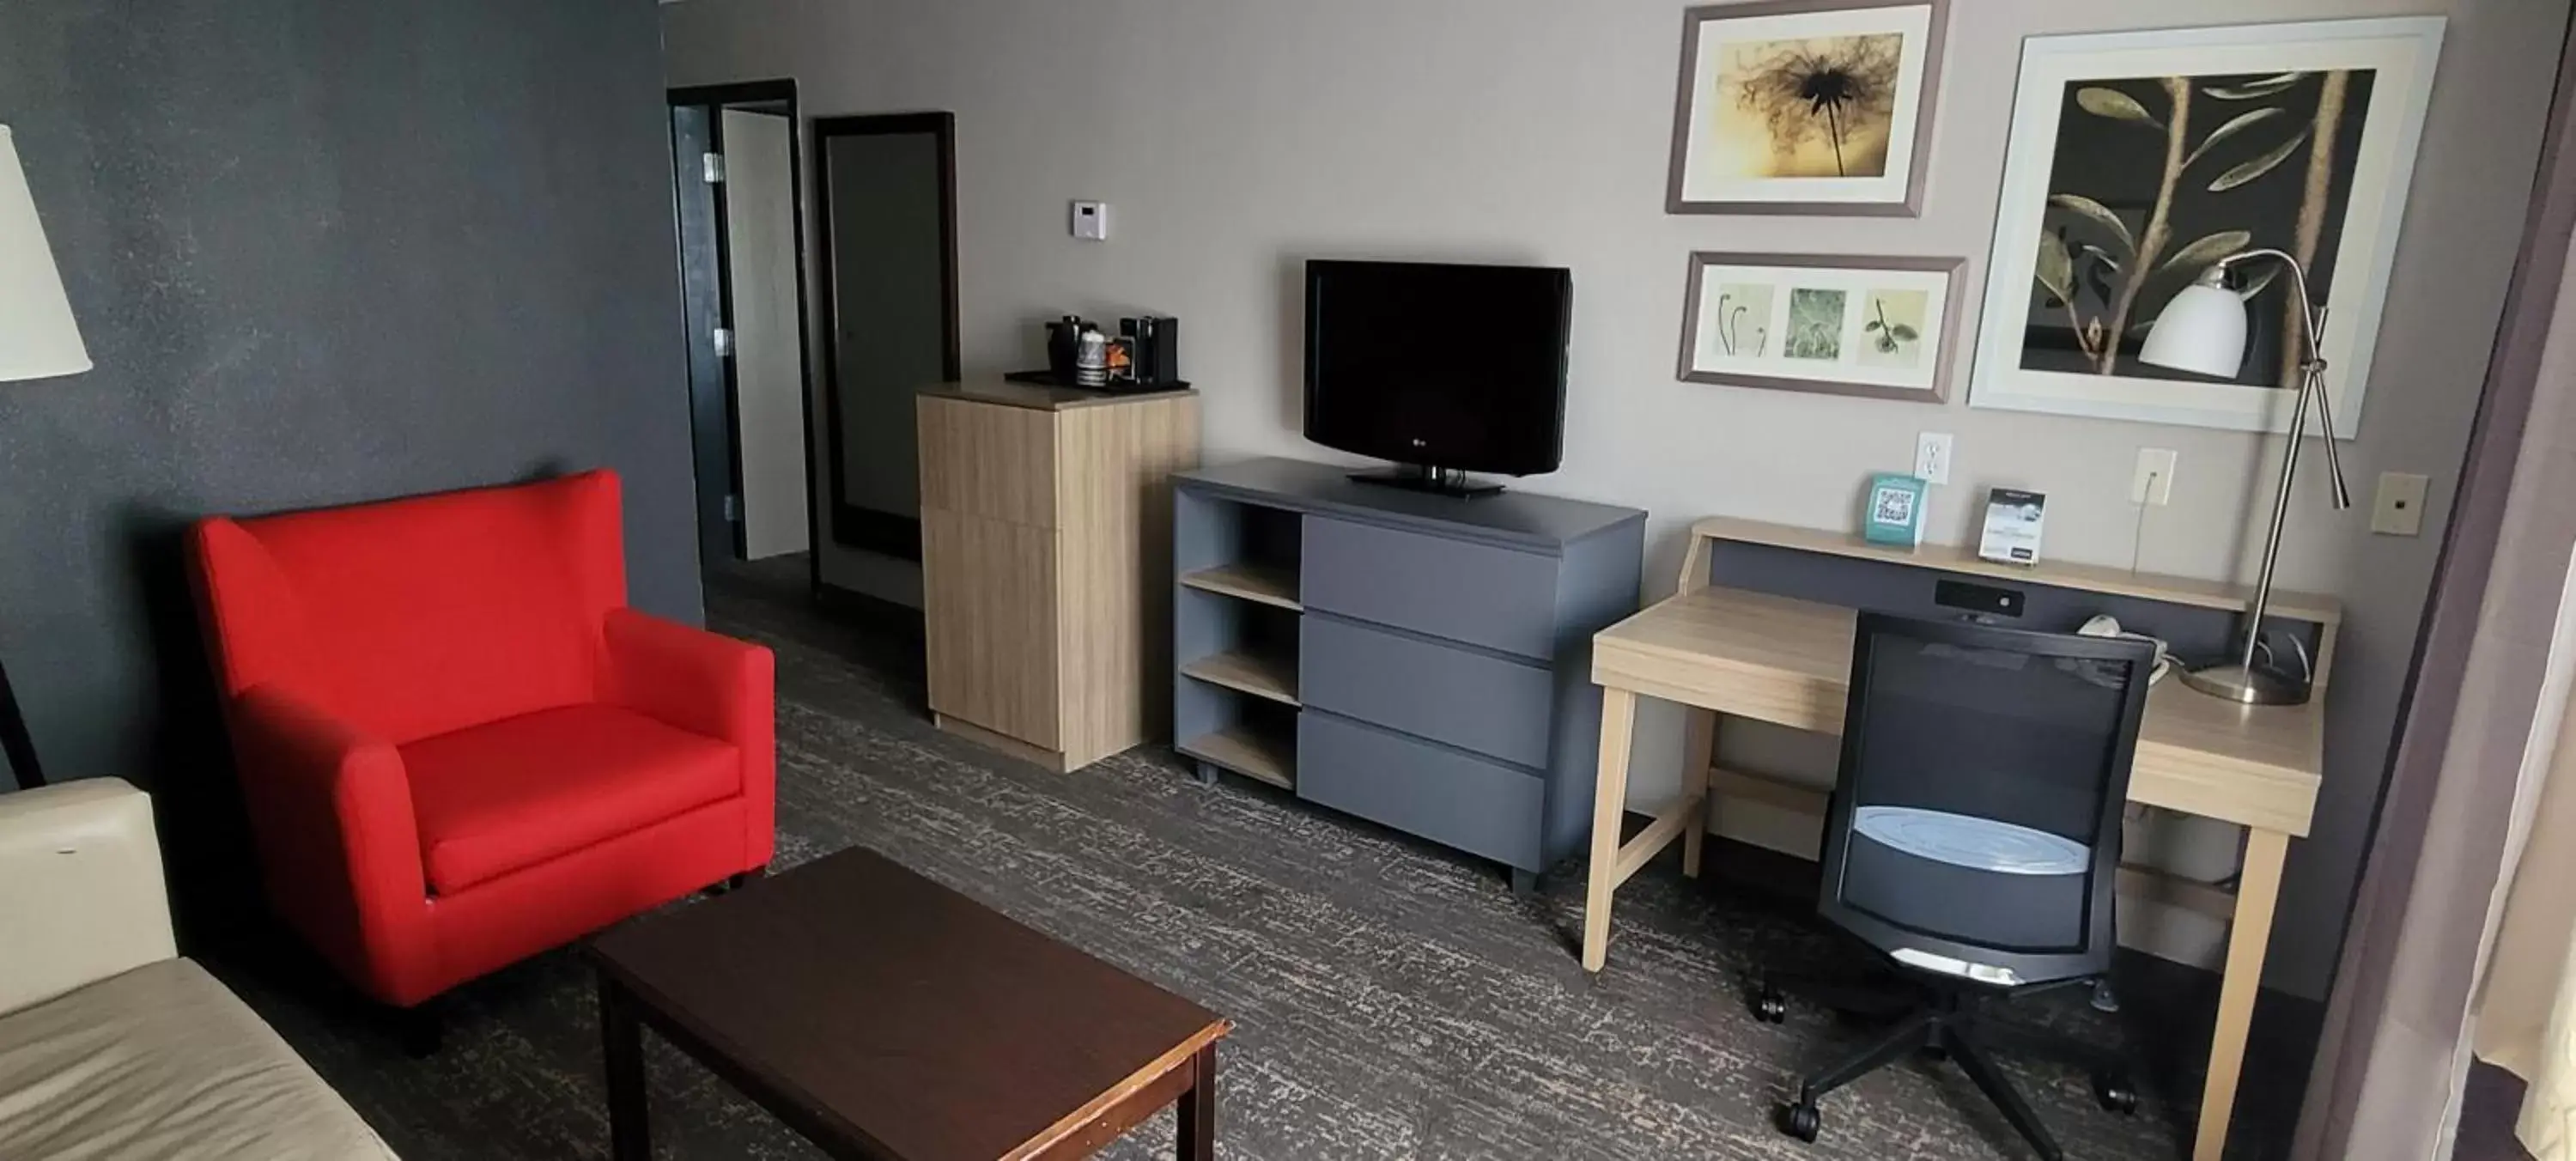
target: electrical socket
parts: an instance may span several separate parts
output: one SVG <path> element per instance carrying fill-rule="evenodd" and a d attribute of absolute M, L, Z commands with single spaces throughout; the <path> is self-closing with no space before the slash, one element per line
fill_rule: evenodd
<path fill-rule="evenodd" d="M 2178 455 L 2172 449 L 2140 448 L 2138 453 L 2130 490 L 2130 502 L 2137 505 L 2164 506 L 2169 504 Z"/>
<path fill-rule="evenodd" d="M 1946 485 L 1949 481 L 1953 458 L 1953 437 L 1950 433 L 1924 432 L 1918 435 L 1914 475 L 1931 485 Z"/>

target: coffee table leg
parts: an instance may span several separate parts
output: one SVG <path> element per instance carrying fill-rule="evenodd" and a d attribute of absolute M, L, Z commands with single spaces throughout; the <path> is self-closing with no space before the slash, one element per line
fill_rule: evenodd
<path fill-rule="evenodd" d="M 598 985 L 599 1017 L 602 1031 L 613 1161 L 649 1161 L 651 1155 L 645 1077 L 641 1046 L 641 1026 L 626 995 L 616 986 L 603 978 Z"/>
<path fill-rule="evenodd" d="M 1211 1042 L 1197 1052 L 1194 1058 L 1192 1085 L 1177 1103 L 1178 1136 L 1175 1161 L 1214 1161 L 1216 1098 L 1216 1044 Z"/>

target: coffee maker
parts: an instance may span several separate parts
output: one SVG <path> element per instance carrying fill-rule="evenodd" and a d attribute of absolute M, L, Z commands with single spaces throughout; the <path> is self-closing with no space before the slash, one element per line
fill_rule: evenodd
<path fill-rule="evenodd" d="M 1182 384 L 1178 371 L 1178 320 L 1170 316 L 1146 315 L 1121 319 L 1119 336 L 1131 348 L 1130 364 L 1134 387 L 1138 389 L 1159 389 L 1175 387 Z"/>

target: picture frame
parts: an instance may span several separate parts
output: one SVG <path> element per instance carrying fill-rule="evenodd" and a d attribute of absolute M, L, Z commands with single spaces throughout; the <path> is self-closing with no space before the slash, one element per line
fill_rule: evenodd
<path fill-rule="evenodd" d="M 1756 0 L 1686 9 L 1666 195 L 1671 214 L 1787 214 L 1919 216 L 1924 194 L 1951 0 Z M 1818 86 L 1844 96 L 1819 102 Z"/>
<path fill-rule="evenodd" d="M 1789 255 L 1695 252 L 1690 257 L 1677 377 L 1682 381 L 1940 404 L 1948 400 L 1960 334 L 1959 292 L 1965 257 Z"/>
<path fill-rule="evenodd" d="M 2322 343 L 2337 439 L 2356 435 L 2445 26 L 2443 17 L 2393 17 L 2029 38 L 2024 44 L 2006 172 L 1984 292 L 1969 403 L 1981 407 L 2274 433 L 2289 427 L 2305 326 L 2283 263 L 2249 262 L 2235 273 L 2254 322 L 2245 369 L 2231 382 L 2148 366 L 2137 355 L 2162 306 L 2221 257 L 2265 247 L 2300 255 L 2319 303 L 2329 308 Z"/>

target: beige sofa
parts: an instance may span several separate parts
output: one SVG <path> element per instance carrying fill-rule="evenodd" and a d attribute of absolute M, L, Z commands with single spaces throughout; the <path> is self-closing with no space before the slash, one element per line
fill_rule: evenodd
<path fill-rule="evenodd" d="M 15 1161 L 198 1158 L 336 1161 L 393 1157 L 381 1140 L 272 1029 L 209 973 L 176 953 L 148 796 L 120 780 L 92 780 L 0 796 L 0 1156 Z"/>

